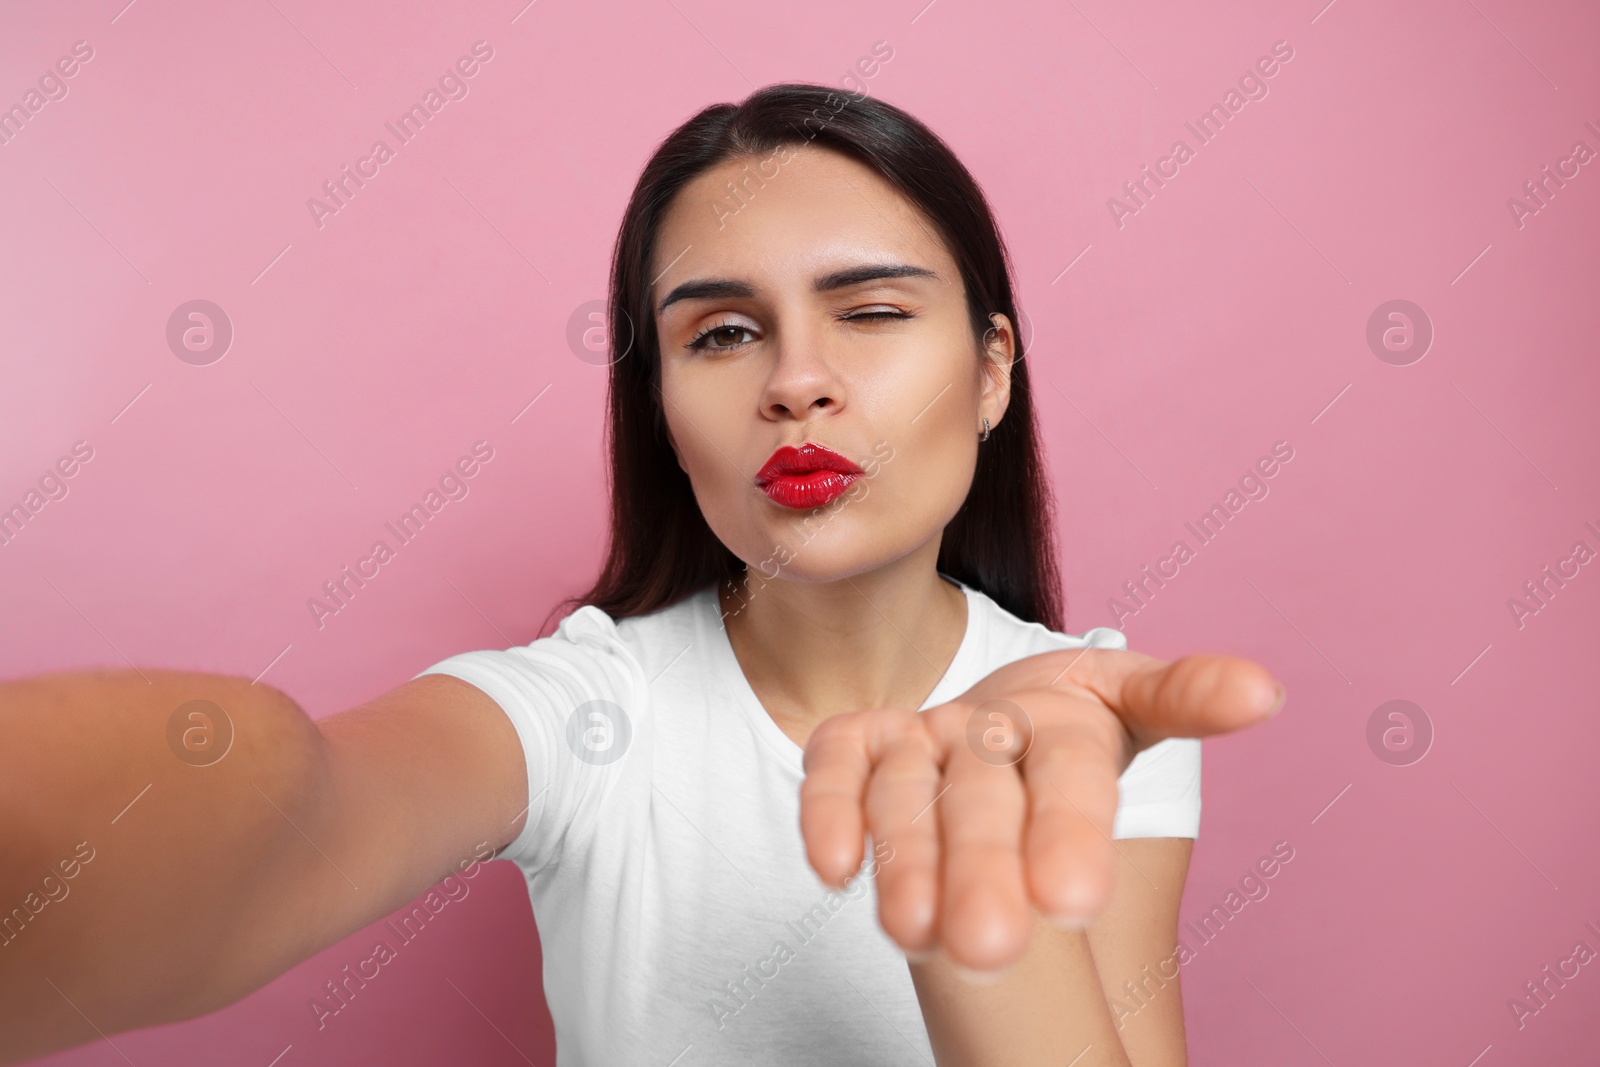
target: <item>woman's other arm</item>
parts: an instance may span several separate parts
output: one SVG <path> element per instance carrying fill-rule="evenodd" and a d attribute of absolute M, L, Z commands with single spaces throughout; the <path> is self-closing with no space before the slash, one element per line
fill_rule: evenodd
<path fill-rule="evenodd" d="M 1040 917 L 1023 958 L 996 979 L 980 985 L 962 977 L 943 955 L 909 966 L 939 1067 L 998 1067 L 1002 1065 L 1071 1064 L 1075 1067 L 1183 1067 L 1187 1064 L 1183 1012 L 1174 950 L 1179 909 L 1193 842 L 1184 838 L 1133 838 L 1115 842 L 1121 859 L 1111 900 L 1086 930 L 1062 930 Z"/>
<path fill-rule="evenodd" d="M 0 1062 L 15 1062 L 120 1031 L 193 1017 L 232 1003 L 313 954 L 392 911 L 467 861 L 509 843 L 519 830 L 529 786 L 520 744 L 511 723 L 485 694 L 451 677 L 431 675 L 413 680 L 364 705 L 316 723 L 282 692 L 237 678 L 202 673 L 97 671 L 58 674 L 0 682 L 0 1047 Z M 232 728 L 231 746 L 214 763 L 169 740 L 169 723 L 180 706 L 197 699 L 221 709 Z M 223 728 L 182 716 L 178 730 Z"/>
<path fill-rule="evenodd" d="M 1121 1041 L 1134 1067 L 1187 1067 L 1187 1053 L 1178 946 L 1179 911 L 1195 840 L 1179 837 L 1122 838 L 1114 842 L 1121 858 L 1112 900 L 1086 931 L 1103 990 L 1115 1020 Z"/>

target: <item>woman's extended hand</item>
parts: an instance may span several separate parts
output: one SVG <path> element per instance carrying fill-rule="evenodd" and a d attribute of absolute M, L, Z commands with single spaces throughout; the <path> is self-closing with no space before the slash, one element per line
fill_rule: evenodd
<path fill-rule="evenodd" d="M 884 708 L 833 716 L 814 730 L 805 749 L 800 821 L 809 861 L 825 884 L 839 888 L 861 867 L 865 832 L 893 849 L 876 871 L 880 921 L 886 932 L 913 958 L 940 948 L 954 963 L 973 971 L 1001 970 L 1024 954 L 1037 910 L 1069 926 L 1086 925 L 1109 901 L 1117 858 L 1110 839 L 1118 800 L 1117 780 L 1137 753 L 1166 738 L 1214 736 L 1250 726 L 1276 713 L 1284 694 L 1267 669 L 1248 660 L 1197 654 L 1169 662 L 1130 651 L 1073 648 L 1027 657 L 996 670 L 955 700 L 919 712 Z"/>

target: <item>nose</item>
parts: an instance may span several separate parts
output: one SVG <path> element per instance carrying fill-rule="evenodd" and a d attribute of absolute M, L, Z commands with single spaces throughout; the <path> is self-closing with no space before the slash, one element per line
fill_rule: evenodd
<path fill-rule="evenodd" d="M 819 411 L 836 410 L 844 402 L 843 385 L 837 374 L 822 330 L 808 327 L 790 328 L 777 330 L 778 340 L 770 349 L 773 360 L 763 393 L 761 405 L 763 415 L 774 420 L 789 418 L 802 420 Z"/>

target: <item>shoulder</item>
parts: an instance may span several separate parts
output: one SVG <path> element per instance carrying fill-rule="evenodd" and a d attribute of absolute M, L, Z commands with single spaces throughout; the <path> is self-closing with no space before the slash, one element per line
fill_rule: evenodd
<path fill-rule="evenodd" d="M 1167 738 L 1137 753 L 1119 780 L 1121 798 L 1114 837 L 1161 836 L 1197 837 L 1200 802 L 1201 740 L 1197 738 Z M 980 591 L 969 588 L 969 605 L 982 612 L 987 644 L 983 656 L 988 671 L 1024 657 L 1062 649 L 1087 648 L 1127 650 L 1125 633 L 1111 627 L 1094 627 L 1079 635 L 1052 630 L 1037 622 L 1022 620 Z"/>
<path fill-rule="evenodd" d="M 1123 650 L 1127 648 L 1126 636 L 1120 631 L 1109 627 L 1094 627 L 1079 635 L 1053 630 L 1038 622 L 1024 620 L 1007 610 L 981 590 L 968 587 L 969 604 L 984 616 L 991 652 L 1009 656 L 1008 660 L 1064 648 L 1098 648 Z"/>
<path fill-rule="evenodd" d="M 699 600 L 713 591 L 708 589 L 648 614 L 616 619 L 595 605 L 583 605 L 563 618 L 553 633 L 517 647 L 468 651 L 450 656 L 420 673 L 448 673 L 482 687 L 498 698 L 516 692 L 525 698 L 531 689 L 554 685 L 576 696 L 602 697 L 638 706 L 650 683 L 693 638 L 696 612 L 705 606 Z"/>
<path fill-rule="evenodd" d="M 659 732 L 652 683 L 683 650 L 683 639 L 706 602 L 689 599 L 645 615 L 616 619 L 594 605 L 584 605 L 563 618 L 553 633 L 520 646 L 467 652 L 448 657 L 421 673 L 451 675 L 484 691 L 505 713 L 517 731 L 528 774 L 528 817 L 517 837 L 501 854 L 529 871 L 539 870 L 592 840 L 613 798 L 648 782 Z"/>
<path fill-rule="evenodd" d="M 688 648 L 701 639 L 706 619 L 715 615 L 719 609 L 715 601 L 715 586 L 708 585 L 675 603 L 646 614 L 614 620 L 593 606 L 581 610 L 592 611 L 596 620 L 603 619 L 610 627 L 610 633 L 615 641 L 627 648 L 650 678 L 655 678 Z"/>

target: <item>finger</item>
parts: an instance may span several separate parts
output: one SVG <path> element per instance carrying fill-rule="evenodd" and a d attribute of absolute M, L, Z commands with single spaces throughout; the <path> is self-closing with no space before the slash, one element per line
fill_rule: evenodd
<path fill-rule="evenodd" d="M 931 953 L 938 945 L 939 876 L 941 861 L 939 795 L 943 786 L 937 751 L 914 715 L 896 724 L 904 728 L 884 733 L 862 806 L 873 841 L 886 843 L 890 850 L 876 871 L 875 880 L 879 905 L 879 920 L 885 932 L 909 954 Z"/>
<path fill-rule="evenodd" d="M 891 745 L 908 736 L 921 736 L 923 732 L 914 712 L 899 709 L 881 708 L 831 716 L 813 731 L 801 760 L 806 776 L 801 785 L 801 827 L 809 861 L 824 883 L 840 889 L 861 868 L 866 821 L 863 810 L 865 793 L 874 768 Z"/>
<path fill-rule="evenodd" d="M 808 861 L 823 882 L 834 889 L 841 889 L 862 864 L 864 827 L 862 799 L 872 766 L 867 741 L 867 712 L 833 715 L 813 731 L 804 750 L 802 763 L 805 774 L 800 790 L 800 820 Z"/>
<path fill-rule="evenodd" d="M 1285 690 L 1263 666 L 1245 659 L 1205 654 L 1185 656 L 1171 663 L 1133 652 L 1103 649 L 1087 649 L 1075 654 L 1054 685 L 1076 684 L 1092 691 L 1119 715 L 1141 750 L 1168 737 L 1203 737 L 1231 732 L 1255 724 L 1276 713 L 1282 705 Z"/>
<path fill-rule="evenodd" d="M 1022 781 L 1013 764 L 988 762 L 962 740 L 951 746 L 944 769 L 949 790 L 937 805 L 943 865 L 937 935 L 942 953 L 954 963 L 971 971 L 994 972 L 1010 966 L 1025 952 L 1035 919 L 1024 879 L 1021 845 L 1028 804 Z"/>
<path fill-rule="evenodd" d="M 1030 807 L 1023 845 L 1030 898 L 1036 907 L 1059 925 L 1070 928 L 1085 927 L 1109 902 L 1117 871 L 1117 854 L 1111 839 L 1119 799 L 1118 786 L 1122 732 L 1114 714 L 1091 696 L 1054 691 L 1020 695 L 1041 712 L 1048 703 L 1060 703 L 1064 713 L 1040 716 L 1051 725 L 1039 727 L 1021 769 Z"/>

